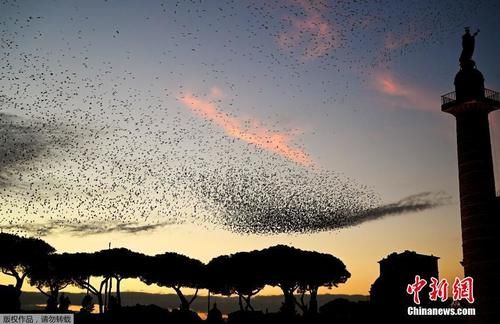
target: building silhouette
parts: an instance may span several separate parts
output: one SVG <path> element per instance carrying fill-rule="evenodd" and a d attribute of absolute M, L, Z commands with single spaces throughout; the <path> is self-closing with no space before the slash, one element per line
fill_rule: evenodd
<path fill-rule="evenodd" d="M 500 244 L 499 226 L 500 206 L 500 199 L 496 195 L 488 114 L 500 108 L 500 93 L 485 88 L 483 74 L 477 69 L 471 53 L 467 58 L 460 61 L 461 67 L 454 80 L 455 91 L 442 96 L 442 111 L 453 115 L 456 119 L 460 202 L 464 274 L 474 279 L 474 290 L 476 313 L 475 321 L 482 323 L 500 323 L 500 255 L 498 251 Z"/>
<path fill-rule="evenodd" d="M 371 287 L 370 292 L 370 303 L 378 310 L 387 314 L 402 315 L 406 313 L 408 306 L 414 306 L 413 296 L 406 292 L 407 286 L 415 281 L 415 276 L 418 275 L 429 283 L 431 277 L 438 278 L 438 261 L 439 257 L 420 254 L 408 250 L 401 253 L 393 253 L 378 262 L 380 265 L 380 274 Z M 420 301 L 422 306 L 429 305 L 429 285 L 426 285 L 420 293 Z"/>

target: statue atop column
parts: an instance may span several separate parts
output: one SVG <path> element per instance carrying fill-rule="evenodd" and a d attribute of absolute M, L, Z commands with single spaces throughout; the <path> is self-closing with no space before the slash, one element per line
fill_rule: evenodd
<path fill-rule="evenodd" d="M 475 61 L 472 58 L 475 47 L 475 38 L 479 32 L 479 29 L 472 35 L 469 27 L 465 27 L 465 32 L 462 37 L 462 51 L 459 59 L 460 65 L 460 71 L 456 74 L 455 79 L 456 100 L 461 101 L 484 98 L 484 78 L 481 72 L 477 69 Z"/>
<path fill-rule="evenodd" d="M 473 34 L 470 33 L 470 27 L 465 27 L 465 32 L 462 38 L 462 51 L 459 60 L 461 68 L 464 69 L 471 68 L 475 67 L 475 63 L 472 58 L 474 52 L 475 44 L 475 37 L 479 33 L 479 29 Z"/>

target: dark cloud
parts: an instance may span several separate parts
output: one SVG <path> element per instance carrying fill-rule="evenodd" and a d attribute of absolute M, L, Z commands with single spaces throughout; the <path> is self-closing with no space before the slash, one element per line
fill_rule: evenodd
<path fill-rule="evenodd" d="M 112 224 L 86 223 L 70 223 L 58 220 L 45 223 L 31 223 L 25 224 L 3 225 L 1 230 L 18 234 L 29 234 L 43 237 L 53 234 L 68 234 L 80 236 L 115 233 L 125 233 L 132 234 L 151 231 L 170 225 L 176 224 L 176 222 L 170 221 L 165 221 L 160 223 L 150 224 L 140 224 L 135 222 Z"/>

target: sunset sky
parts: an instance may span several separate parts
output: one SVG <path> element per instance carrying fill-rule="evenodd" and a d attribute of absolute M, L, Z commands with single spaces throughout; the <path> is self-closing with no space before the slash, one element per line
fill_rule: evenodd
<path fill-rule="evenodd" d="M 173 251 L 207 262 L 214 256 L 282 244 L 334 254 L 344 262 L 353 276 L 332 293 L 367 294 L 379 271 L 377 262 L 392 252 L 408 250 L 439 256 L 439 275 L 450 279 L 463 275 L 459 210 L 455 126 L 453 117 L 440 111 L 440 96 L 453 90 L 453 79 L 458 69 L 463 27 L 479 28 L 474 59 L 485 77 L 485 87 L 500 91 L 498 4 L 494 1 L 350 1 L 291 0 L 265 1 L 155 1 L 107 0 L 71 1 L 1 1 L 0 6 L 0 118 L 21 126 L 15 128 L 2 121 L 0 132 L 3 143 L 33 140 L 33 158 L 4 158 L 0 164 L 0 227 L 2 231 L 42 237 L 60 252 L 94 251 L 113 246 L 152 254 Z M 424 210 L 400 212 L 342 228 L 331 227 L 304 232 L 264 233 L 242 230 L 224 218 L 225 213 L 203 204 L 196 192 L 203 186 L 189 175 L 195 173 L 228 184 L 227 174 L 250 175 L 249 186 L 258 186 L 265 177 L 256 170 L 278 173 L 283 192 L 294 191 L 285 184 L 300 183 L 297 174 L 317 179 L 311 191 L 342 197 L 342 187 L 372 193 L 377 199 L 375 206 L 389 206 L 411 196 L 425 193 L 451 197 Z M 500 113 L 490 115 L 497 189 L 500 185 Z M 136 280 L 125 280 L 122 290 L 164 292 L 168 289 L 147 286 Z M 277 289 L 267 288 L 263 293 L 278 294 Z M 0 277 L 0 283 L 10 282 L 8 277 Z"/>

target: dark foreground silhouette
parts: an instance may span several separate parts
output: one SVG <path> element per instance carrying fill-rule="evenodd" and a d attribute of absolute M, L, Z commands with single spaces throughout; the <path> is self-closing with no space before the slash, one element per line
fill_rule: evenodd
<path fill-rule="evenodd" d="M 375 306 L 367 302 L 352 302 L 346 299 L 340 298 L 331 301 L 322 306 L 317 314 L 302 315 L 298 314 L 293 315 L 281 312 L 272 313 L 261 311 L 236 311 L 225 316 L 214 306 L 208 313 L 208 317 L 204 320 L 194 311 L 168 310 L 155 305 L 147 305 L 125 306 L 102 314 L 90 313 L 85 311 L 75 312 L 75 323 L 79 324 L 92 323 L 167 323 L 179 324 L 184 323 L 188 324 L 195 323 L 231 323 L 235 324 L 258 323 L 316 323 L 320 324 L 327 323 L 364 323 L 373 322 L 406 323 L 420 322 L 433 323 L 467 323 L 466 319 L 462 317 L 429 317 L 413 318 L 395 315 L 397 313 L 387 312 L 382 313 Z M 32 310 L 26 313 L 33 313 Z M 54 313 L 63 313 L 57 311 Z"/>
<path fill-rule="evenodd" d="M 180 310 L 187 315 L 201 288 L 207 290 L 212 294 L 227 296 L 238 295 L 240 311 L 253 311 L 252 298 L 266 286 L 279 287 L 283 293 L 283 302 L 282 313 L 295 315 L 298 307 L 303 314 L 314 314 L 318 312 L 317 292 L 320 287 L 332 288 L 347 281 L 350 275 L 343 262 L 333 255 L 311 251 L 306 251 L 283 245 L 279 245 L 264 249 L 216 257 L 207 264 L 180 254 L 169 252 L 153 256 L 149 256 L 123 248 L 102 250 L 92 253 L 72 253 L 56 254 L 50 245 L 40 239 L 28 238 L 0 232 L 0 267 L 3 273 L 16 279 L 16 284 L 12 287 L 5 287 L 7 299 L 0 307 L 0 311 L 15 311 L 20 309 L 19 297 L 25 279 L 47 297 L 47 311 L 53 311 L 58 309 L 56 305 L 59 299 L 59 310 L 68 309 L 69 301 L 60 295 L 60 291 L 71 285 L 86 290 L 90 298 L 98 304 L 98 312 L 101 314 L 121 308 L 121 280 L 134 277 L 149 285 L 153 284 L 173 289 L 179 298 Z M 183 291 L 184 287 L 194 289 L 195 293 L 188 298 Z M 91 277 L 100 281 L 97 285 Z M 303 299 L 307 294 L 309 302 Z"/>
<path fill-rule="evenodd" d="M 0 287 L 0 313 L 31 312 L 21 307 L 21 288 L 26 280 L 46 297 L 45 313 L 66 313 L 70 311 L 71 298 L 60 291 L 69 286 L 75 286 L 88 292 L 80 301 L 73 302 L 81 305 L 80 310 L 74 313 L 76 323 L 201 323 L 333 323 L 367 322 L 372 320 L 405 322 L 423 319 L 419 317 L 412 318 L 406 315 L 407 303 L 403 303 L 402 289 L 389 289 L 380 281 L 371 289 L 386 300 L 394 299 L 396 303 L 354 302 L 342 298 L 326 301 L 320 306 L 318 300 L 318 288 L 323 287 L 332 288 L 346 282 L 351 276 L 343 262 L 333 255 L 278 245 L 264 249 L 216 257 L 207 264 L 180 254 L 170 252 L 149 256 L 123 248 L 102 250 L 92 253 L 72 253 L 56 254 L 54 248 L 42 240 L 0 233 L 0 267 L 3 273 L 15 279 L 15 285 Z M 179 305 L 178 309 L 170 310 L 154 305 L 123 306 L 120 281 L 128 278 L 136 278 L 146 283 L 174 289 Z M 388 260 L 404 258 L 403 262 L 390 262 L 391 278 L 401 278 L 402 273 L 411 274 L 429 268 L 429 273 L 437 275 L 437 258 L 408 252 L 391 255 Z M 280 288 L 282 292 L 281 306 L 278 311 L 258 310 L 255 304 L 255 297 L 266 285 Z M 191 309 L 200 289 L 208 290 L 211 308 L 207 313 L 207 318 L 203 320 Z M 215 296 L 222 298 L 233 297 L 238 310 L 224 315 L 217 305 Z M 464 321 L 464 317 L 425 317 L 426 321 L 432 320 L 452 322 Z M 183 288 L 191 288 L 194 294 L 186 295 Z M 445 303 L 428 305 L 438 307 L 450 307 Z M 404 280 L 396 284 L 403 286 L 407 284 Z"/>

